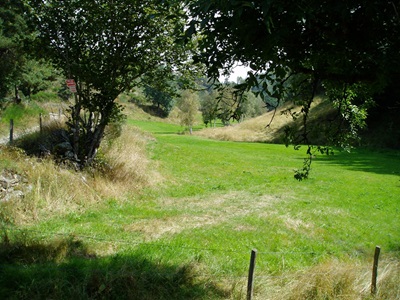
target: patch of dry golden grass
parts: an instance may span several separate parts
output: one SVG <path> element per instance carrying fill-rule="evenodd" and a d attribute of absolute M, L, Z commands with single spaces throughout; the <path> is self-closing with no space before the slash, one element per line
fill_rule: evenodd
<path fill-rule="evenodd" d="M 269 139 L 267 137 L 268 131 L 266 127 L 268 124 L 271 117 L 271 113 L 270 112 L 261 116 L 236 124 L 230 126 L 213 128 L 207 128 L 200 131 L 197 131 L 193 134 L 200 136 L 218 140 L 229 141 L 252 142 L 265 142 Z"/>
<path fill-rule="evenodd" d="M 245 192 L 234 192 L 223 194 L 217 193 L 212 195 L 208 195 L 206 200 L 202 197 L 168 198 L 159 199 L 159 206 L 186 212 L 183 214 L 170 217 L 146 219 L 140 221 L 136 220 L 131 224 L 126 224 L 123 229 L 128 232 L 137 232 L 142 233 L 146 241 L 156 240 L 166 235 L 171 235 L 179 233 L 185 230 L 211 226 L 225 222 L 238 217 L 243 217 L 254 213 L 254 210 L 259 211 L 261 216 L 271 215 L 277 213 L 271 208 L 276 201 L 285 201 L 268 195 L 258 196 L 258 201 L 254 201 L 255 196 Z M 238 231 L 247 230 L 256 230 L 256 228 L 238 225 L 234 229 Z M 253 199 L 253 204 L 251 208 L 247 204 Z"/>
<path fill-rule="evenodd" d="M 2 159 L 12 162 L 9 168 L 12 169 L 23 177 L 24 181 L 22 189 L 24 193 L 23 197 L 15 197 L 6 202 L 1 204 L 4 215 L 2 217 L 18 224 L 27 223 L 60 214 L 62 214 L 81 209 L 87 205 L 99 201 L 99 196 L 94 189 L 90 187 L 83 174 L 78 173 L 72 170 L 64 169 L 58 166 L 51 159 L 39 159 L 26 156 L 18 150 L 11 148 L 2 148 L 0 155 Z"/>
<path fill-rule="evenodd" d="M 100 192 L 104 197 L 122 198 L 128 193 L 139 190 L 144 187 L 154 185 L 162 181 L 161 175 L 148 166 L 150 162 L 146 155 L 146 146 L 148 142 L 154 139 L 153 137 L 137 130 L 132 127 L 124 127 L 121 136 L 109 143 L 104 143 L 105 145 L 102 150 L 107 166 L 105 173 L 95 172 L 93 184 L 96 190 Z"/>
<path fill-rule="evenodd" d="M 22 197 L 15 197 L 6 202 L 0 202 L 2 219 L 19 225 L 42 220 L 59 215 L 64 215 L 72 212 L 81 211 L 94 205 L 101 204 L 104 200 L 112 198 L 123 200 L 129 194 L 136 192 L 143 187 L 159 182 L 160 176 L 154 171 L 150 171 L 148 167 L 149 162 L 146 156 L 145 148 L 149 137 L 129 128 L 124 130 L 121 136 L 108 146 L 104 154 L 105 159 L 108 165 L 106 172 L 78 172 L 72 169 L 57 165 L 51 158 L 41 159 L 26 156 L 21 150 L 15 148 L 2 146 L 0 150 L 1 168 L 7 168 L 22 176 L 23 181 L 21 189 L 24 193 Z"/>
<path fill-rule="evenodd" d="M 336 260 L 321 263 L 311 268 L 294 273 L 289 273 L 278 276 L 264 277 L 258 280 L 257 286 L 255 290 L 255 299 L 294 300 L 302 299 L 313 300 L 328 300 L 341 299 L 345 300 L 364 299 L 378 299 L 382 300 L 387 299 L 400 299 L 400 285 L 398 284 L 400 277 L 400 261 L 393 259 L 387 259 L 380 262 L 378 276 L 377 293 L 371 296 L 372 261 L 345 262 Z"/>

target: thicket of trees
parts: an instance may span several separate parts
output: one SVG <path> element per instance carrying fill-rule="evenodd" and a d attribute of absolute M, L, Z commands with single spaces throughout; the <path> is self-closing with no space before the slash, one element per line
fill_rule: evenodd
<path fill-rule="evenodd" d="M 215 127 L 215 124 L 217 120 L 221 121 L 224 126 L 229 125 L 233 122 L 241 122 L 246 118 L 250 118 L 258 116 L 266 112 L 267 110 L 265 104 L 259 96 L 255 96 L 253 92 L 240 91 L 235 88 L 236 84 L 227 82 L 209 91 L 202 93 L 200 104 L 200 109 L 202 113 L 203 121 L 206 126 L 210 125 Z"/>
<path fill-rule="evenodd" d="M 33 40 L 34 28 L 29 26 L 24 3 L 19 0 L 12 1 L 2 0 L 0 7 L 0 105 L 8 95 L 16 102 L 20 102 L 21 98 L 20 91 L 28 97 L 32 94 L 46 89 L 57 76 L 53 67 L 47 61 L 39 59 L 31 55 L 29 50 L 26 44 Z"/>
<path fill-rule="evenodd" d="M 0 98 L 4 98 L 6 96 L 10 89 L 16 86 L 16 80 L 18 76 L 18 68 L 23 64 L 24 56 L 22 47 L 24 46 L 22 42 L 28 33 L 28 29 L 25 21 L 21 14 L 21 7 L 14 2 L 8 1 L 1 1 L 0 12 Z"/>

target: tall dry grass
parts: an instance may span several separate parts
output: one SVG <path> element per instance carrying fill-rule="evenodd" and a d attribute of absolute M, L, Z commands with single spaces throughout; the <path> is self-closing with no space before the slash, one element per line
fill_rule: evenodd
<path fill-rule="evenodd" d="M 83 208 L 88 204 L 98 201 L 99 197 L 93 189 L 89 189 L 87 184 L 84 179 L 83 175 L 71 170 L 65 169 L 58 166 L 50 159 L 40 159 L 27 156 L 20 150 L 16 148 L 2 147 L 0 154 L 3 162 L 9 162 L 2 168 L 7 168 L 9 171 L 20 175 L 23 180 L 18 185 L 18 189 L 23 192 L 23 197 L 19 196 L 13 197 L 5 202 L 1 202 L 2 215 L 2 219 L 16 224 L 27 223 L 46 218 L 52 215 L 65 213 Z"/>
<path fill-rule="evenodd" d="M 298 272 L 285 274 L 281 276 L 271 276 L 258 284 L 255 293 L 256 299 L 295 300 L 301 299 L 314 300 L 330 300 L 339 299 L 348 300 L 361 299 L 366 300 L 370 299 L 379 300 L 400 299 L 400 263 L 397 259 L 389 259 L 382 260 L 379 265 L 377 291 L 375 295 L 371 295 L 372 261 L 355 262 L 333 261 L 328 261 Z"/>
<path fill-rule="evenodd" d="M 161 181 L 161 176 L 154 168 L 150 168 L 150 162 L 145 151 L 149 141 L 155 140 L 152 136 L 140 131 L 136 128 L 132 127 L 124 126 L 122 131 L 122 135 L 114 140 L 106 140 L 104 143 L 99 155 L 104 164 L 101 168 L 94 170 L 93 177 L 93 187 L 105 197 L 123 198 L 132 192 L 136 192 L 144 187 L 155 185 Z"/>
<path fill-rule="evenodd" d="M 122 135 L 111 142 L 106 140 L 100 154 L 103 166 L 99 169 L 91 168 L 81 172 L 55 163 L 51 157 L 45 158 L 29 157 L 20 148 L 1 146 L 0 151 L 0 172 L 7 169 L 10 173 L 19 175 L 22 179 L 15 188 L 22 192 L 4 202 L 0 198 L 0 217 L 2 221 L 18 224 L 25 224 L 38 221 L 42 221 L 55 216 L 64 215 L 73 212 L 79 212 L 95 205 L 100 205 L 106 200 L 111 198 L 124 200 L 132 193 L 138 192 L 142 188 L 156 182 L 161 177 L 150 170 L 145 148 L 148 141 L 151 137 L 144 135 L 138 131 L 126 127 L 122 130 Z"/>

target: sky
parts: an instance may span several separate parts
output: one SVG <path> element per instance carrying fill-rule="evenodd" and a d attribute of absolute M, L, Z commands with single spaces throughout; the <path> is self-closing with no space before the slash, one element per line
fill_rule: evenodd
<path fill-rule="evenodd" d="M 237 66 L 233 69 L 233 73 L 228 77 L 229 81 L 236 82 L 238 77 L 246 78 L 247 76 L 247 72 L 251 69 L 248 67 L 241 66 Z M 221 82 L 223 82 L 225 81 L 225 77 L 223 76 L 222 76 L 219 78 Z"/>

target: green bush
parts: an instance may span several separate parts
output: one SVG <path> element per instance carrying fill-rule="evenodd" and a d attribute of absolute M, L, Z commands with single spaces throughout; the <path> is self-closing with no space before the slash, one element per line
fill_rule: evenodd
<path fill-rule="evenodd" d="M 32 101 L 42 102 L 59 101 L 59 97 L 56 93 L 48 91 L 41 91 L 37 93 L 30 96 Z"/>

